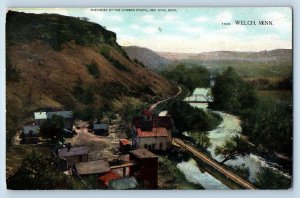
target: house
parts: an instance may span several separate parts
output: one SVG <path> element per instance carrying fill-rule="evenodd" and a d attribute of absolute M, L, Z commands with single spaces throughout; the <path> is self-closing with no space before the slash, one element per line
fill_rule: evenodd
<path fill-rule="evenodd" d="M 156 189 L 158 184 L 158 157 L 154 154 L 146 149 L 143 148 L 141 149 L 134 150 L 129 152 L 129 157 L 130 161 L 135 161 L 137 165 L 130 168 L 130 172 L 129 175 L 134 177 L 140 181 L 142 181 L 145 187 L 149 189 Z"/>
<path fill-rule="evenodd" d="M 143 116 L 134 118 L 132 124 L 132 132 L 133 136 L 132 141 L 132 146 L 135 148 L 145 148 L 151 150 L 166 150 L 170 148 L 172 139 L 171 134 L 173 126 L 172 118 L 169 115 L 165 116 L 155 116 L 152 112 L 148 110 L 144 110 L 142 113 Z"/>
<path fill-rule="evenodd" d="M 92 175 L 96 174 L 99 175 L 104 174 L 110 172 L 111 169 L 110 168 L 108 161 L 104 160 L 97 160 L 95 161 L 84 162 L 76 163 L 75 165 L 75 169 L 78 175 L 84 176 L 88 175 Z"/>
<path fill-rule="evenodd" d="M 93 130 L 95 135 L 108 135 L 108 126 L 107 124 L 95 123 L 93 125 Z"/>
<path fill-rule="evenodd" d="M 39 126 L 35 125 L 26 125 L 28 126 L 24 126 L 21 133 L 21 138 L 22 138 L 21 142 L 25 144 L 37 144 L 39 141 L 39 130 L 40 130 Z"/>
<path fill-rule="evenodd" d="M 69 168 L 73 168 L 76 163 L 83 162 L 87 162 L 88 160 L 88 156 L 89 150 L 87 146 L 73 147 L 69 146 L 66 148 L 58 149 L 58 153 L 59 157 L 63 158 L 64 159 L 67 161 L 67 165 Z"/>
<path fill-rule="evenodd" d="M 36 123 L 40 126 L 48 119 L 50 119 L 54 116 L 52 115 L 57 115 L 62 116 L 65 120 L 66 121 L 65 126 L 64 128 L 70 130 L 74 129 L 73 128 L 73 112 L 71 111 L 54 111 L 52 112 L 34 112 L 34 117 L 36 121 Z"/>

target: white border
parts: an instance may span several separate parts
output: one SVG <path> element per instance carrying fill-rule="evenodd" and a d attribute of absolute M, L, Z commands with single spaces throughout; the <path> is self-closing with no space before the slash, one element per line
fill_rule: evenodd
<path fill-rule="evenodd" d="M 191 0 L 127 0 L 111 0 L 107 1 L 95 0 L 43 0 L 39 1 L 35 0 L 0 0 L 0 7 L 0 66 L 0 129 L 1 132 L 0 137 L 0 197 L 19 197 L 26 198 L 39 197 L 52 198 L 57 196 L 62 198 L 62 196 L 76 198 L 81 198 L 85 196 L 92 197 L 133 197 L 131 198 L 140 197 L 147 198 L 154 197 L 172 197 L 176 198 L 189 197 L 220 197 L 224 198 L 228 197 L 232 198 L 265 197 L 280 198 L 291 197 L 293 198 L 300 197 L 300 183 L 299 179 L 300 171 L 296 168 L 300 167 L 299 149 L 300 141 L 298 132 L 300 128 L 299 124 L 300 112 L 299 110 L 300 106 L 299 102 L 300 96 L 296 90 L 299 86 L 300 80 L 296 77 L 300 75 L 299 62 L 299 41 L 297 37 L 300 33 L 298 24 L 300 24 L 299 1 L 294 0 L 245 0 L 241 1 L 235 0 L 205 0 L 201 1 Z M 289 190 L 278 190 L 274 191 L 266 190 L 254 191 L 244 190 L 236 191 L 232 190 L 224 191 L 211 191 L 207 190 L 197 191 L 188 191 L 190 190 L 180 191 L 175 190 L 167 191 L 10 191 L 6 190 L 5 171 L 5 98 L 5 18 L 6 8 L 15 7 L 143 7 L 141 6 L 160 7 L 191 7 L 198 6 L 207 7 L 216 6 L 220 7 L 227 6 L 289 6 L 293 7 L 293 32 L 294 74 L 294 152 L 294 174 L 293 189 Z"/>

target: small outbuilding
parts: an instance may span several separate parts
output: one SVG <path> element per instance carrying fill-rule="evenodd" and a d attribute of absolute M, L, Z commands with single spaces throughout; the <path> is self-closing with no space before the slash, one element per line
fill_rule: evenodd
<path fill-rule="evenodd" d="M 109 126 L 106 124 L 99 123 L 95 123 L 94 125 L 93 123 L 93 130 L 95 135 L 108 135 L 108 130 Z"/>
<path fill-rule="evenodd" d="M 119 150 L 122 152 L 126 152 L 132 149 L 131 148 L 132 145 L 130 141 L 126 139 L 120 139 L 119 142 Z"/>
<path fill-rule="evenodd" d="M 87 146 L 73 147 L 72 147 L 68 146 L 70 147 L 59 149 L 58 148 L 58 153 L 59 157 L 60 157 L 66 160 L 67 161 L 67 165 L 69 168 L 73 168 L 76 163 L 83 162 L 87 162 L 88 160 L 88 156 L 89 150 Z"/>
<path fill-rule="evenodd" d="M 37 144 L 39 141 L 39 130 L 40 130 L 39 126 L 35 125 L 26 125 L 28 126 L 24 126 L 21 133 L 21 140 L 22 138 L 21 142 L 25 144 Z"/>
<path fill-rule="evenodd" d="M 156 189 L 158 184 L 158 158 L 156 155 L 144 148 L 140 149 L 129 151 L 129 155 L 130 161 L 135 161 L 137 165 L 130 168 L 130 175 L 134 176 L 139 180 L 143 181 L 145 186 L 149 189 Z"/>
<path fill-rule="evenodd" d="M 110 168 L 109 163 L 105 160 L 98 160 L 94 161 L 84 162 L 76 163 L 75 165 L 75 169 L 79 176 L 80 175 L 85 175 L 102 174 L 110 172 L 111 169 Z"/>

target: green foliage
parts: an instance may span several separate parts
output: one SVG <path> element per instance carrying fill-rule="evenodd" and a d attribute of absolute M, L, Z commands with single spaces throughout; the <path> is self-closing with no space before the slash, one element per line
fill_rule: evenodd
<path fill-rule="evenodd" d="M 170 80 L 174 81 L 185 86 L 186 87 L 191 91 L 189 92 L 193 92 L 194 89 L 198 87 L 208 87 L 210 82 L 210 76 L 208 70 L 202 67 L 198 66 L 193 66 L 189 68 L 186 65 L 182 64 L 177 65 L 177 66 L 170 70 L 165 70 L 161 72 L 161 75 L 165 77 Z"/>
<path fill-rule="evenodd" d="M 222 164 L 229 160 L 236 159 L 236 157 L 241 156 L 243 157 L 249 155 L 251 151 L 251 148 L 246 139 L 242 137 L 236 135 L 231 139 L 225 142 L 225 144 L 221 146 L 217 147 L 216 147 L 215 151 L 216 155 L 221 155 L 225 158 L 224 159 L 221 163 Z"/>
<path fill-rule="evenodd" d="M 79 18 L 64 16 L 53 14 L 28 14 L 10 11 L 7 13 L 6 34 L 8 42 L 32 42 L 35 40 L 41 40 L 48 43 L 56 50 L 61 50 L 63 44 L 72 41 L 79 45 L 95 45 L 104 43 L 109 45 L 113 45 L 118 47 L 116 43 L 116 34 L 112 32 L 106 30 L 98 24 L 86 21 Z"/>
<path fill-rule="evenodd" d="M 292 108 L 287 104 L 274 101 L 270 100 L 264 100 L 262 98 L 256 108 L 250 109 L 242 114 L 242 125 L 243 131 L 250 139 L 253 143 L 257 145 L 262 146 L 270 151 L 275 151 L 284 153 L 291 157 L 292 156 L 293 134 L 293 125 Z"/>
<path fill-rule="evenodd" d="M 84 85 L 81 80 L 78 79 L 74 88 L 73 89 L 73 93 L 76 99 L 81 102 L 85 104 L 90 104 L 94 102 L 94 91 L 92 87 L 93 86 L 88 85 Z"/>
<path fill-rule="evenodd" d="M 270 151 L 275 151 L 282 152 L 292 157 L 292 110 L 289 103 L 281 102 L 277 102 L 269 98 L 266 100 L 258 97 L 253 87 L 243 81 L 232 68 L 228 68 L 223 74 L 219 75 L 216 79 L 215 85 L 212 89 L 212 93 L 215 101 L 209 107 L 237 114 L 241 116 L 243 133 L 248 136 L 251 142 Z M 290 80 L 286 81 L 290 83 Z"/>
<path fill-rule="evenodd" d="M 64 175 L 63 173 L 59 172 L 59 168 L 51 160 L 47 159 L 40 155 L 36 154 L 32 154 L 24 158 L 22 164 L 14 175 L 9 177 L 7 180 L 7 188 L 15 190 L 50 190 L 50 189 L 54 190 L 63 189 L 88 189 L 81 182 L 72 177 Z"/>
<path fill-rule="evenodd" d="M 178 189 L 179 186 L 179 189 L 205 189 L 199 184 L 195 184 L 188 181 L 187 180 L 185 176 L 177 167 L 177 163 L 174 162 L 163 156 L 159 156 L 158 161 L 159 170 L 161 170 L 167 176 L 164 176 L 171 179 L 171 180 L 170 184 L 164 184 L 166 185 L 161 188 L 164 189 Z"/>
<path fill-rule="evenodd" d="M 203 110 L 195 107 L 190 106 L 187 102 L 181 101 L 174 101 L 169 105 L 168 110 L 169 114 L 171 115 L 174 121 L 175 126 L 180 132 L 189 131 L 198 131 L 196 130 L 205 131 L 211 130 L 213 129 L 220 124 L 221 120 L 221 117 L 217 114 L 206 111 Z"/>
<path fill-rule="evenodd" d="M 195 140 L 197 145 L 204 149 L 206 149 L 211 146 L 211 142 L 209 137 L 208 137 L 207 133 L 203 132 L 192 132 L 188 134 Z"/>
<path fill-rule="evenodd" d="M 47 138 L 51 138 L 53 140 L 58 140 L 62 139 L 64 131 L 63 131 L 65 124 L 65 119 L 61 116 L 57 115 L 53 115 L 52 118 L 48 119 L 41 125 L 40 130 L 41 135 Z"/>
<path fill-rule="evenodd" d="M 93 63 L 87 64 L 85 65 L 89 73 L 96 79 L 100 76 L 100 72 L 98 66 L 94 61 Z"/>
<path fill-rule="evenodd" d="M 267 168 L 262 168 L 257 174 L 257 179 L 256 186 L 257 186 L 261 189 L 272 189 L 276 190 L 281 189 L 288 189 L 292 187 L 292 183 L 291 179 L 284 177 L 280 174 L 275 172 L 274 170 Z"/>
<path fill-rule="evenodd" d="M 243 81 L 239 76 L 234 70 L 233 68 L 229 67 L 224 73 L 216 77 L 214 86 L 212 89 L 212 94 L 214 99 L 213 103 L 210 103 L 210 107 L 214 109 L 222 110 L 228 112 L 238 114 L 242 111 L 246 109 L 252 108 L 256 105 L 258 100 L 256 92 L 254 88 L 250 85 Z"/>
<path fill-rule="evenodd" d="M 112 56 L 111 55 L 110 48 L 108 46 L 102 45 L 100 48 L 99 53 L 105 57 L 112 65 L 121 71 L 128 72 L 132 71 L 131 70 L 121 63 L 116 59 Z"/>

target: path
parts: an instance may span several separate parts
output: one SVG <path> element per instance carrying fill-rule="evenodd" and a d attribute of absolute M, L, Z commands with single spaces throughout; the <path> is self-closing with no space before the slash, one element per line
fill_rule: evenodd
<path fill-rule="evenodd" d="M 178 90 L 177 94 L 166 99 L 159 101 L 154 104 L 151 105 L 149 109 L 151 111 L 153 111 L 157 106 L 158 105 L 162 103 L 167 101 L 176 97 L 180 94 L 181 94 L 182 90 L 183 89 L 179 86 L 178 85 Z"/>
<path fill-rule="evenodd" d="M 229 179 L 240 185 L 246 189 L 256 189 L 252 184 L 236 175 L 219 164 L 212 159 L 207 156 L 192 146 L 181 140 L 177 138 L 173 138 L 172 143 L 173 145 L 178 146 L 190 152 L 195 156 L 201 160 L 202 160 L 202 162 L 208 165 L 218 172 L 223 174 L 224 175 Z"/>

